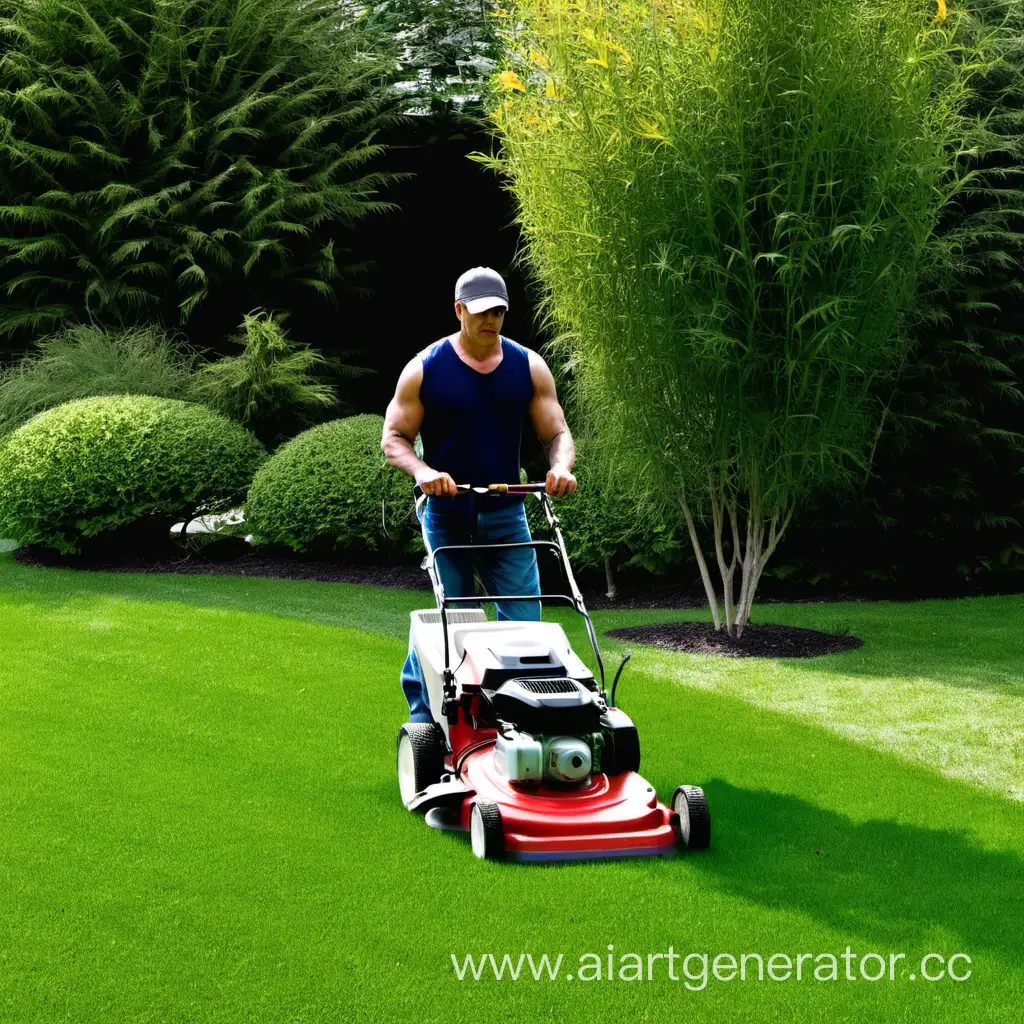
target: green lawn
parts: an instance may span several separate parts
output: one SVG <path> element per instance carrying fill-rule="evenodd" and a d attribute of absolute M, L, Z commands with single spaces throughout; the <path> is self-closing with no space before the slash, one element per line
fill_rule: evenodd
<path fill-rule="evenodd" d="M 680 781 L 705 785 L 715 821 L 712 850 L 669 860 L 533 866 L 480 863 L 462 836 L 435 832 L 401 808 L 394 779 L 394 738 L 406 707 L 397 681 L 407 644 L 408 611 L 432 603 L 422 592 L 234 578 L 88 574 L 24 568 L 0 553 L 0 1022 L 323 1022 L 744 1021 L 1018 1021 L 1024 997 L 1024 824 L 1022 599 L 754 608 L 754 621 L 848 627 L 865 639 L 864 649 L 824 659 L 770 662 L 688 657 L 636 646 L 620 685 L 620 702 L 640 726 L 644 773 L 666 798 Z M 734 980 L 685 983 L 681 954 L 840 954 L 905 954 L 894 981 Z M 559 981 L 457 980 L 450 956 L 487 953 L 565 956 Z M 649 981 L 565 981 L 583 953 L 608 954 L 681 953 L 674 982 L 663 959 Z M 971 956 L 969 981 L 911 981 L 923 954 Z M 698 616 L 698 612 L 596 613 L 597 629 Z M 552 607 L 582 656 L 588 651 L 579 617 Z M 624 645 L 604 639 L 610 665 Z"/>

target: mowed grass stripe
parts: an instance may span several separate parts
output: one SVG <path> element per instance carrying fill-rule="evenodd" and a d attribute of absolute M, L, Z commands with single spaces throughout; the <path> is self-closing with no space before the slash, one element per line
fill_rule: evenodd
<path fill-rule="evenodd" d="M 636 666 L 678 684 L 737 696 L 758 706 L 786 712 L 877 748 L 934 767 L 951 777 L 965 780 L 1024 802 L 1024 610 L 1022 595 L 904 603 L 853 603 L 841 605 L 765 605 L 755 608 L 755 621 L 823 630 L 847 630 L 863 638 L 863 648 L 821 658 L 768 660 L 685 655 L 605 637 L 609 652 L 634 651 L 623 678 Z M 706 618 L 700 611 L 649 612 L 646 622 Z M 628 620 L 602 613 L 596 619 L 604 629 L 646 620 L 630 612 Z"/>

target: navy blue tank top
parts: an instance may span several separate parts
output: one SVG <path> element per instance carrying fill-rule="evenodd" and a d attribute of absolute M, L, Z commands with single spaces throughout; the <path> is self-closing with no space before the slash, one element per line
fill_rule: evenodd
<path fill-rule="evenodd" d="M 534 392 L 527 349 L 501 335 L 502 360 L 490 373 L 479 372 L 461 360 L 450 337 L 434 344 L 423 358 L 423 376 L 419 397 L 424 410 L 420 431 L 426 464 L 435 470 L 449 473 L 456 482 L 479 486 L 497 482 L 512 483 L 520 481 L 520 449 L 522 429 Z M 523 503 L 525 495 L 481 496 L 475 503 L 471 493 L 452 498 L 430 499 L 434 507 L 468 512 L 475 504 L 480 512 Z"/>

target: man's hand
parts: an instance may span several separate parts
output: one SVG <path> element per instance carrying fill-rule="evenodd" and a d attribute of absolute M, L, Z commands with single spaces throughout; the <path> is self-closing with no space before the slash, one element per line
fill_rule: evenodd
<path fill-rule="evenodd" d="M 416 474 L 415 480 L 424 494 L 434 496 L 457 496 L 458 492 L 456 484 L 452 477 L 447 473 L 435 471 L 427 467 Z"/>
<path fill-rule="evenodd" d="M 571 495 L 577 488 L 577 480 L 568 468 L 556 464 L 548 471 L 546 481 L 546 491 L 549 495 L 561 497 Z"/>

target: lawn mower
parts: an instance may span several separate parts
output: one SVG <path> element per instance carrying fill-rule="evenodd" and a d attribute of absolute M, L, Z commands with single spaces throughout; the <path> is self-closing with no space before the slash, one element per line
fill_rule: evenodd
<path fill-rule="evenodd" d="M 592 623 L 571 570 L 556 516 L 544 483 L 457 485 L 459 491 L 485 495 L 525 493 L 539 498 L 555 539 L 511 544 L 443 545 L 432 550 L 424 529 L 425 557 L 422 564 L 431 581 L 438 608 L 411 612 L 411 638 L 423 671 L 433 723 L 404 723 L 397 737 L 397 772 L 401 798 L 407 810 L 422 813 L 430 827 L 469 832 L 473 853 L 480 858 L 534 862 L 659 855 L 708 847 L 710 840 L 710 817 L 704 793 L 698 786 L 678 786 L 668 807 L 658 801 L 654 788 L 639 774 L 640 748 L 636 726 L 614 701 L 620 674 L 630 655 L 624 655 L 608 695 L 603 664 Z M 547 549 L 558 558 L 572 594 L 445 596 L 436 560 L 443 552 L 517 547 Z M 561 624 L 540 621 L 488 620 L 484 608 L 455 609 L 454 605 L 492 601 L 566 601 L 584 617 L 601 682 L 572 650 Z M 426 498 L 417 485 L 416 510 Z"/>

